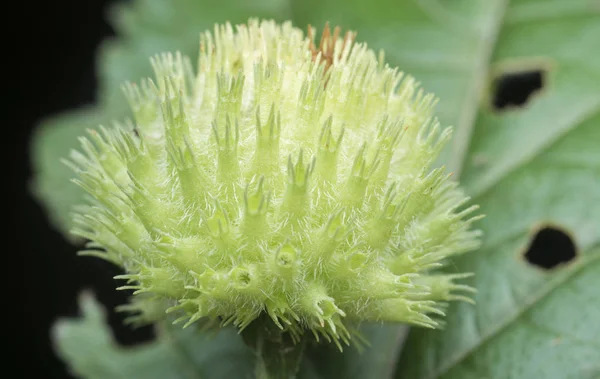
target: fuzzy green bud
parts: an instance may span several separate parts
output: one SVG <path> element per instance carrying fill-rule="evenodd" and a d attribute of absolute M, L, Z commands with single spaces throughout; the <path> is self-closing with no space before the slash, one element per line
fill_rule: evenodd
<path fill-rule="evenodd" d="M 325 29 L 319 46 L 314 45 L 314 28 L 306 35 L 289 23 L 250 20 L 246 26 L 221 25 L 202 35 L 197 75 L 185 56 L 165 54 L 152 59 L 156 79 L 125 86 L 136 124 L 90 132 L 90 139 L 82 139 L 83 153 L 73 152 L 69 163 L 79 176 L 76 180 L 92 197 L 92 203 L 77 210 L 74 233 L 91 241 L 86 253 L 107 259 L 125 268 L 125 288 L 134 289 L 136 300 L 126 310 L 140 310 L 140 320 L 151 321 L 161 308 L 178 314 L 187 325 L 199 320 L 217 320 L 244 328 L 264 314 L 279 328 L 298 338 L 306 331 L 339 344 L 350 340 L 354 325 L 363 320 L 399 322 L 436 328 L 445 301 L 467 299 L 461 292 L 472 290 L 453 281 L 465 275 L 447 276 L 433 272 L 451 256 L 477 248 L 479 232 L 470 229 L 477 207 L 464 207 L 468 200 L 444 171 L 430 167 L 451 135 L 451 128 L 442 128 L 432 113 L 436 98 L 420 89 L 413 78 L 385 64 L 382 53 L 378 56 L 364 44 L 354 43 L 354 34 Z"/>

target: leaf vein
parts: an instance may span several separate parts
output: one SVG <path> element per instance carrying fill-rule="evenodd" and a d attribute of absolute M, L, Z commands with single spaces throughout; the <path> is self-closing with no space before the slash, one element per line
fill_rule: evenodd
<path fill-rule="evenodd" d="M 487 194 L 488 191 L 494 188 L 498 183 L 523 166 L 539 157 L 543 153 L 550 149 L 571 133 L 575 131 L 588 120 L 591 119 L 600 113 L 600 101 L 597 104 L 593 105 L 589 111 L 584 113 L 580 116 L 578 121 L 574 122 L 571 127 L 567 127 L 553 137 L 555 138 L 550 138 L 544 143 L 539 145 L 537 149 L 532 149 L 530 153 L 525 155 L 505 167 L 495 178 L 484 183 L 484 185 L 478 187 L 476 186 L 472 187 L 470 193 L 474 199 L 482 197 Z"/>
<path fill-rule="evenodd" d="M 481 54 L 475 59 L 475 63 L 473 69 L 474 74 L 468 84 L 466 93 L 463 99 L 457 123 L 456 132 L 451 145 L 451 153 L 448 167 L 453 171 L 457 178 L 460 177 L 469 146 L 480 103 L 481 91 L 487 76 L 490 64 L 504 18 L 508 6 L 509 0 L 498 0 L 492 8 L 490 14 L 494 17 L 488 24 L 489 26 L 481 33 L 480 44 L 480 48 Z"/>

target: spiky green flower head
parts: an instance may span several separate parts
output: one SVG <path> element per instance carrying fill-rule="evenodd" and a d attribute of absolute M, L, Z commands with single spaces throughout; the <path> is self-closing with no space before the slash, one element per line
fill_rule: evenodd
<path fill-rule="evenodd" d="M 221 25 L 202 35 L 197 75 L 186 57 L 166 54 L 152 58 L 156 79 L 125 86 L 136 122 L 91 133 L 89 139 L 81 138 L 83 153 L 72 152 L 70 163 L 78 175 L 77 182 L 91 195 L 92 203 L 77 210 L 75 234 L 90 240 L 88 254 L 97 255 L 125 268 L 128 287 L 136 290 L 134 309 L 142 311 L 141 317 L 151 322 L 157 311 L 178 312 L 187 325 L 201 319 L 232 323 L 242 330 L 262 315 L 298 339 L 306 330 L 335 342 L 348 342 L 356 324 L 363 320 L 397 322 L 430 327 L 438 327 L 445 302 L 463 299 L 471 287 L 454 282 L 468 274 L 446 275 L 435 272 L 449 257 L 477 248 L 479 232 L 471 229 L 477 206 L 466 207 L 467 199 L 443 168 L 430 168 L 451 134 L 451 128 L 441 128 L 433 113 L 435 97 L 422 91 L 413 78 L 385 64 L 383 54 L 377 55 L 364 44 L 354 43 L 354 34 L 324 29 L 319 47 L 314 44 L 314 28 L 306 35 L 289 23 L 251 20 L 244 26 Z"/>

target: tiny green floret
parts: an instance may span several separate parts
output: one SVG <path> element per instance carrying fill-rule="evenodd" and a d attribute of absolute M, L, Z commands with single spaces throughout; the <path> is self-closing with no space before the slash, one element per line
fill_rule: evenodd
<path fill-rule="evenodd" d="M 216 26 L 213 34 L 202 33 L 197 75 L 186 56 L 163 54 L 151 59 L 156 78 L 124 86 L 135 122 L 90 132 L 90 137 L 81 139 L 83 153 L 73 151 L 68 164 L 78 173 L 75 181 L 91 195 L 90 203 L 76 209 L 74 233 L 90 241 L 84 254 L 102 257 L 124 268 L 124 289 L 135 289 L 134 302 L 122 308 L 138 312 L 137 320 L 149 322 L 166 313 L 176 313 L 185 326 L 204 319 L 245 328 L 262 315 L 298 340 L 307 330 L 337 344 L 348 343 L 359 321 L 399 322 L 433 328 L 439 327 L 446 301 L 468 300 L 473 288 L 455 282 L 468 274 L 449 275 L 435 272 L 449 257 L 478 248 L 480 232 L 470 227 L 480 217 L 445 169 L 431 167 L 451 134 L 451 128 L 442 128 L 433 114 L 436 97 L 423 91 L 413 78 L 385 64 L 383 54 L 377 55 L 364 44 L 354 43 L 354 34 L 324 29 L 319 47 L 314 44 L 315 29 L 309 27 L 308 35 L 288 23 L 252 20 L 234 29 L 230 24 Z"/>

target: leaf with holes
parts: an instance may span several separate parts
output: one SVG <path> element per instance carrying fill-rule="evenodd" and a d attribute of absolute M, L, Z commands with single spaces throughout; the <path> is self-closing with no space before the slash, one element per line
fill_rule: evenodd
<path fill-rule="evenodd" d="M 48 200 L 55 218 L 65 221 L 68 208 L 78 198 L 63 190 L 71 174 L 55 163 L 74 143 L 82 128 L 126 114 L 115 89 L 118 82 L 147 75 L 146 56 L 160 49 L 191 49 L 196 42 L 193 33 L 225 18 L 238 22 L 251 15 L 293 19 L 297 25 L 331 23 L 359 31 L 359 39 L 386 50 L 387 59 L 421 80 L 425 88 L 440 96 L 439 115 L 443 123 L 456 125 L 455 137 L 446 157 L 447 163 L 488 216 L 481 224 L 485 232 L 484 247 L 478 252 L 453 261 L 450 269 L 476 272 L 472 284 L 479 289 L 476 306 L 462 304 L 450 306 L 445 331 L 411 330 L 395 376 L 399 378 L 599 378 L 600 300 L 597 289 L 600 275 L 600 148 L 600 92 L 596 83 L 600 83 L 600 6 L 597 0 L 550 1 L 546 0 L 411 0 L 404 1 L 364 0 L 238 2 L 246 8 L 231 8 L 235 0 L 219 2 L 223 7 L 206 5 L 192 6 L 192 0 L 178 2 L 181 7 L 160 5 L 158 1 L 137 1 L 123 20 L 120 32 L 128 38 L 115 44 L 115 53 L 110 57 L 110 45 L 103 54 L 101 104 L 94 109 L 48 123 L 34 145 L 40 197 Z M 304 378 L 321 377 L 336 372 L 335 365 L 354 364 L 360 369 L 341 369 L 346 378 L 361 378 L 371 371 L 382 378 L 390 378 L 402 331 L 393 330 L 359 361 L 345 358 L 321 364 L 316 360 Z M 514 94 L 515 82 L 522 92 Z M 569 252 L 555 250 L 562 245 Z"/>
<path fill-rule="evenodd" d="M 480 290 L 476 297 L 477 305 L 455 304 L 450 307 L 444 332 L 412 329 L 398 366 L 397 378 L 599 378 L 600 299 L 598 289 L 600 274 L 600 119 L 600 5 L 596 0 L 563 1 L 529 0 L 450 1 L 420 0 L 387 3 L 386 7 L 376 8 L 372 2 L 350 1 L 340 8 L 315 1 L 303 1 L 304 20 L 340 22 L 360 31 L 359 36 L 386 50 L 388 58 L 420 79 L 426 88 L 440 95 L 440 118 L 458 128 L 447 156 L 449 165 L 488 217 L 480 224 L 486 236 L 481 251 L 455 260 L 450 270 L 475 272 L 472 284 Z M 576 245 L 577 257 L 548 271 L 528 262 L 523 256 L 535 234 L 544 224 L 561 231 Z M 495 110 L 491 104 L 499 91 L 498 79 L 507 74 L 523 73 L 540 73 L 540 80 L 531 82 L 527 88 L 535 90 L 536 82 L 544 86 L 522 106 Z M 552 261 L 569 254 L 555 250 L 560 244 L 544 252 Z M 315 7 L 321 16 L 314 20 Z M 519 103 L 505 98 L 505 103 Z"/>

